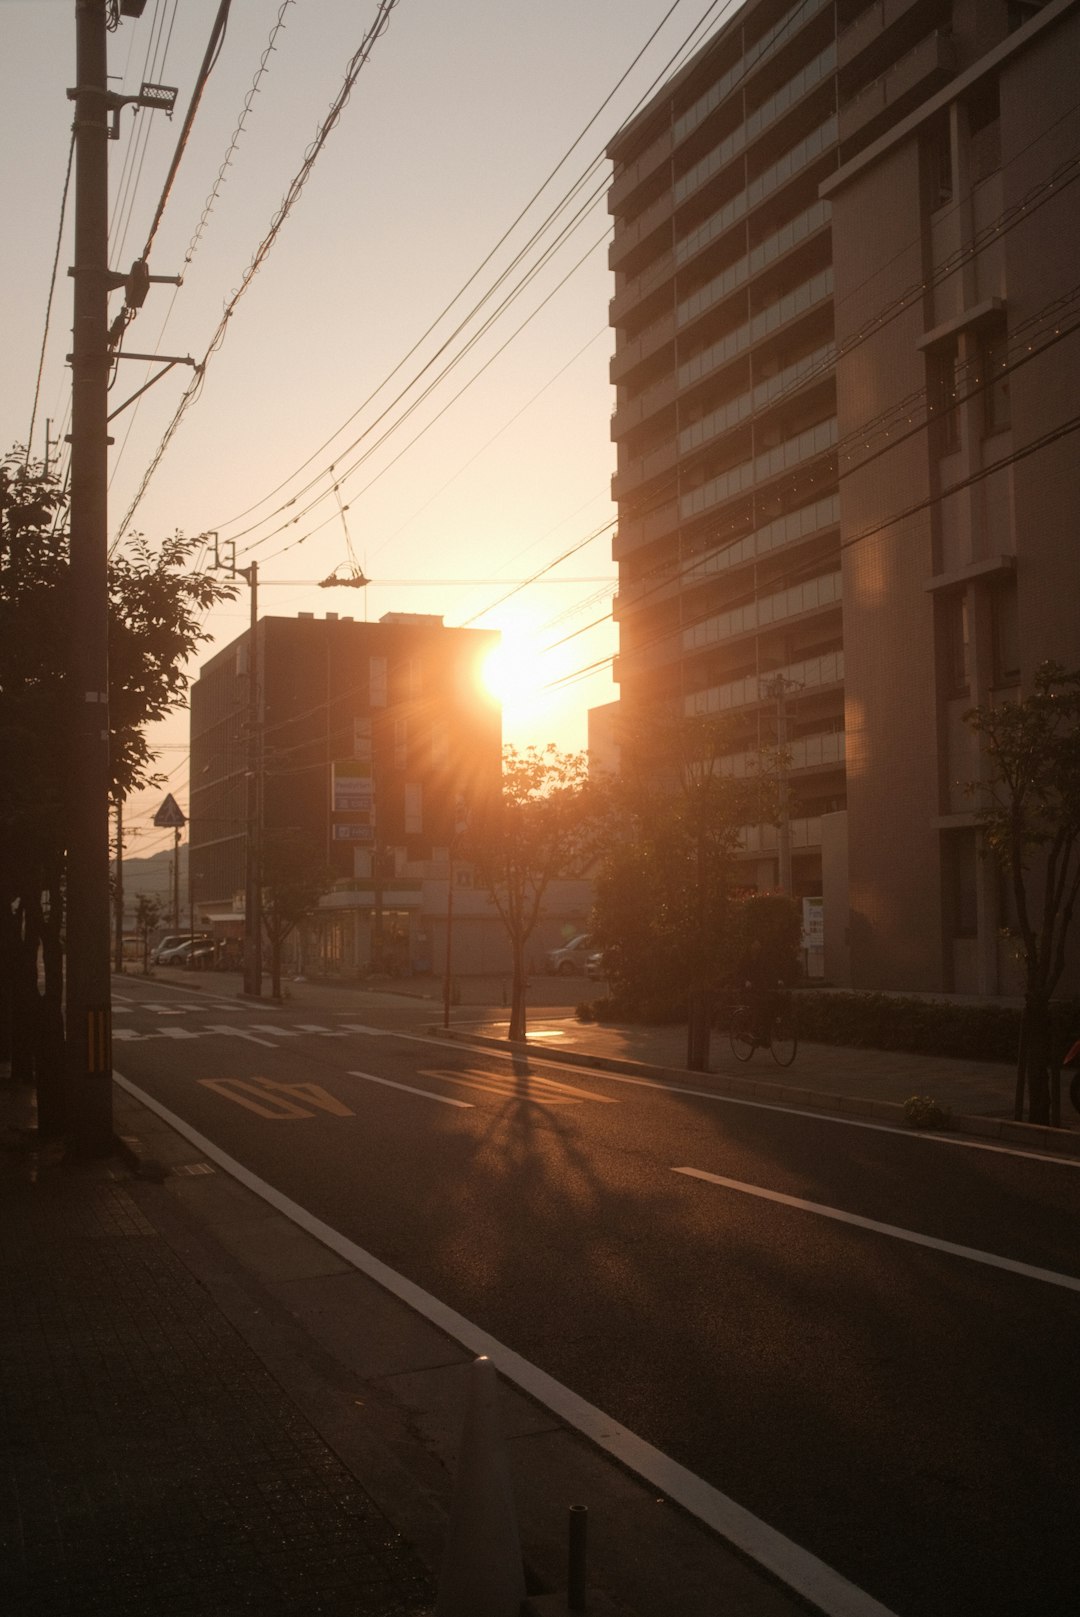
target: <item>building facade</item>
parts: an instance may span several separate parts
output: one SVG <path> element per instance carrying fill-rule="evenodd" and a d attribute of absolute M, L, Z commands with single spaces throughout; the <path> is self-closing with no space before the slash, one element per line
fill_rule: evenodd
<path fill-rule="evenodd" d="M 375 624 L 302 612 L 297 618 L 263 617 L 256 626 L 256 681 L 252 691 L 250 630 L 206 663 L 191 691 L 191 881 L 196 910 L 224 933 L 242 929 L 247 848 L 256 815 L 262 847 L 284 842 L 327 866 L 334 882 L 305 936 L 309 969 L 347 974 L 366 968 L 380 952 L 385 970 L 432 969 L 431 940 L 423 918 L 425 882 L 448 880 L 452 850 L 471 812 L 500 787 L 502 713 L 484 685 L 483 666 L 500 641 L 494 632 L 446 628 L 439 617 L 390 613 Z"/>
<path fill-rule="evenodd" d="M 996 247 L 985 232 L 1078 146 L 1069 90 L 1076 84 L 1075 4 L 1022 5 L 1005 0 L 749 0 L 610 144 L 615 408 L 619 654 L 616 671 L 624 720 L 660 711 L 726 718 L 725 767 L 741 774 L 781 746 L 792 791 L 790 890 L 824 897 L 829 976 L 864 985 L 998 991 L 996 927 L 984 868 L 972 887 L 973 820 L 956 798 L 974 757 L 960 714 L 990 688 L 970 680 L 945 701 L 939 663 L 950 632 L 974 646 L 1023 641 L 1029 667 L 1046 655 L 1080 663 L 1060 589 L 1076 597 L 1076 546 L 1064 542 L 1060 510 L 1076 515 L 1076 491 L 1061 468 L 1051 495 L 1036 464 L 984 479 L 970 497 L 941 500 L 946 487 L 972 473 L 974 436 L 950 390 L 979 345 L 994 365 L 1014 327 L 1010 296 L 1028 319 L 1069 293 L 1078 219 L 1072 191 Z M 1046 359 L 1057 381 L 999 382 L 967 411 L 998 411 L 980 453 L 1006 456 L 1070 414 L 1067 379 L 1075 357 L 1064 342 Z M 745 881 L 765 889 L 781 880 L 778 827 L 745 828 Z M 1027 596 L 1023 569 L 986 561 L 1016 553 L 1031 525 L 1015 502 L 1028 484 L 1044 537 Z M 1045 140 L 1022 132 L 1046 74 L 1052 82 Z M 927 501 L 922 550 L 900 533 L 919 497 Z M 941 420 L 956 418 L 961 449 L 943 448 Z M 1025 290 L 1005 288 L 1010 253 Z M 1019 390 L 1033 412 L 1018 438 Z M 863 536 L 872 524 L 893 537 L 875 545 Z M 1075 451 L 1065 438 L 1057 452 L 1063 469 Z M 1041 600 L 1055 592 L 1044 636 Z M 951 255 L 978 248 L 950 274 Z M 928 274 L 940 279 L 912 301 Z"/>

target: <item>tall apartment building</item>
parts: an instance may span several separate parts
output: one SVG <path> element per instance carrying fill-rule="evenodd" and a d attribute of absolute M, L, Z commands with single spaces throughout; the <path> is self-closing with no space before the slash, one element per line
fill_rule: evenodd
<path fill-rule="evenodd" d="M 447 876 L 448 854 L 464 812 L 498 790 L 501 776 L 501 709 L 484 688 L 482 665 L 500 641 L 496 632 L 444 627 L 439 617 L 390 613 L 375 624 L 302 612 L 297 618 L 263 617 L 257 622 L 255 702 L 252 706 L 250 630 L 207 661 L 191 691 L 191 881 L 196 910 L 222 926 L 242 924 L 246 849 L 253 806 L 248 795 L 253 733 L 261 762 L 258 818 L 265 836 L 283 835 L 322 855 L 336 882 L 319 913 L 313 941 L 322 970 L 349 972 L 372 959 L 373 930 L 379 913 L 385 945 L 403 968 L 431 951 L 419 936 L 424 880 Z"/>
<path fill-rule="evenodd" d="M 944 731 L 960 718 L 912 692 L 934 681 L 934 578 L 949 573 L 940 598 L 950 602 L 959 585 L 940 557 L 877 575 L 871 600 L 851 540 L 914 502 L 904 458 L 878 457 L 856 477 L 866 431 L 899 431 L 950 386 L 938 330 L 967 309 L 980 272 L 988 285 L 1002 254 L 918 302 L 923 325 L 900 364 L 896 322 L 877 346 L 859 339 L 899 296 L 988 222 L 997 204 L 977 189 L 1017 158 L 1012 177 L 996 181 L 1006 208 L 1076 135 L 1064 122 L 1051 144 L 1020 158 L 1021 126 L 1007 132 L 989 86 L 1027 61 L 1005 99 L 1016 111 L 1044 72 L 1056 73 L 1061 117 L 1078 61 L 1072 34 L 1056 68 L 1032 42 L 1073 23 L 1071 0 L 1040 6 L 997 0 L 749 0 L 610 144 L 615 408 L 619 654 L 620 713 L 727 714 L 732 732 L 726 767 L 741 773 L 780 739 L 786 739 L 796 803 L 791 828 L 793 891 L 824 895 L 832 977 L 896 987 L 968 986 L 968 957 L 948 944 L 950 890 L 960 882 L 927 848 L 953 825 L 896 840 L 897 817 L 949 818 L 927 783 L 941 781 Z M 746 879 L 762 888 L 778 884 L 777 830 L 761 825 L 746 829 Z M 875 908 L 868 895 L 886 867 L 892 891 L 920 889 L 919 901 Z M 921 747 L 920 787 L 896 794 L 895 776 Z M 1070 285 L 1058 252 L 1039 297 Z M 1014 510 L 993 543 L 1004 554 L 1022 527 Z M 982 291 L 977 301 L 999 298 L 986 332 L 1001 334 L 1004 291 Z M 1066 415 L 1059 389 L 1037 420 Z M 1076 203 L 1064 207 L 1076 248 Z M 1053 360 L 1064 386 L 1065 350 Z"/>

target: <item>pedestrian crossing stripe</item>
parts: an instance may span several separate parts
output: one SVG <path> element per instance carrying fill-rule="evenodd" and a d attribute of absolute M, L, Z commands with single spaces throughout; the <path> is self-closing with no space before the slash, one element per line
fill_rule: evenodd
<path fill-rule="evenodd" d="M 532 1073 L 520 1075 L 509 1073 L 504 1075 L 474 1068 L 457 1069 L 419 1069 L 418 1076 L 442 1080 L 495 1094 L 505 1099 L 511 1099 L 543 1105 L 575 1105 L 583 1101 L 592 1101 L 602 1104 L 620 1104 L 619 1100 Z"/>

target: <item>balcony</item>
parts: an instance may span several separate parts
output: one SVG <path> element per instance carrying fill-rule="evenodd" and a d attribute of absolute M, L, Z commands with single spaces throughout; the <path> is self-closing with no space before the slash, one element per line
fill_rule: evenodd
<path fill-rule="evenodd" d="M 692 693 L 684 699 L 684 711 L 687 716 L 717 713 L 752 705 L 768 700 L 762 688 L 763 684 L 780 676 L 806 689 L 826 687 L 842 681 L 844 674 L 844 655 L 842 649 L 797 662 L 760 676 L 753 674 L 738 680 Z"/>
<path fill-rule="evenodd" d="M 678 447 L 673 439 L 646 455 L 634 457 L 620 455 L 618 469 L 612 478 L 611 487 L 611 498 L 616 501 L 626 499 L 632 492 L 659 475 L 672 470 L 678 461 Z"/>
<path fill-rule="evenodd" d="M 637 276 L 616 292 L 609 304 L 609 322 L 614 328 L 625 324 L 628 317 L 653 293 L 664 287 L 673 277 L 675 264 L 673 251 L 668 247 Z"/>
<path fill-rule="evenodd" d="M 640 364 L 652 356 L 673 340 L 675 331 L 675 316 L 670 310 L 647 327 L 632 341 L 620 343 L 610 362 L 609 379 L 613 385 L 622 381 Z"/>
<path fill-rule="evenodd" d="M 673 148 L 673 137 L 670 126 L 645 148 L 635 160 L 619 167 L 616 171 L 608 194 L 608 210 L 613 215 L 620 213 L 635 190 L 669 159 Z"/>
<path fill-rule="evenodd" d="M 918 15 L 927 9 L 926 0 L 873 0 L 849 25 L 841 30 L 837 37 L 838 65 L 842 72 L 866 52 L 872 48 L 889 56 L 893 55 L 895 47 L 885 37 L 894 29 L 919 29 Z"/>
<path fill-rule="evenodd" d="M 616 441 L 654 415 L 674 404 L 676 393 L 676 377 L 668 374 L 662 381 L 644 390 L 632 400 L 616 408 L 611 417 L 611 438 Z"/>
<path fill-rule="evenodd" d="M 616 219 L 614 235 L 608 251 L 608 263 L 611 270 L 618 269 L 641 243 L 670 220 L 674 208 L 670 191 L 665 193 L 626 224 Z"/>
<path fill-rule="evenodd" d="M 665 537 L 678 528 L 678 509 L 676 501 L 670 501 L 642 518 L 620 520 L 612 542 L 612 556 L 617 562 L 636 549 Z"/>
<path fill-rule="evenodd" d="M 949 81 L 957 71 L 957 59 L 955 43 L 951 35 L 940 31 L 928 35 L 886 71 L 841 107 L 839 115 L 839 137 L 843 147 L 857 137 L 863 140 L 870 138 L 878 124 L 886 121 L 895 122 Z"/>

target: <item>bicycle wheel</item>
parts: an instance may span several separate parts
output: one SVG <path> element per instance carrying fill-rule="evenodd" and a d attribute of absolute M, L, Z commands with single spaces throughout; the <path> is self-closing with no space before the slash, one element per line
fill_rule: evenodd
<path fill-rule="evenodd" d="M 730 1025 L 729 1039 L 732 1052 L 738 1060 L 745 1063 L 751 1059 L 754 1052 L 755 1044 L 753 1033 L 753 1021 L 750 1010 L 746 1007 L 739 1007 L 733 1012 Z"/>
<path fill-rule="evenodd" d="M 779 1011 L 774 1017 L 770 1026 L 770 1050 L 775 1061 L 784 1068 L 792 1064 L 796 1053 L 798 1041 L 796 1024 L 793 1012 L 786 1008 Z"/>

